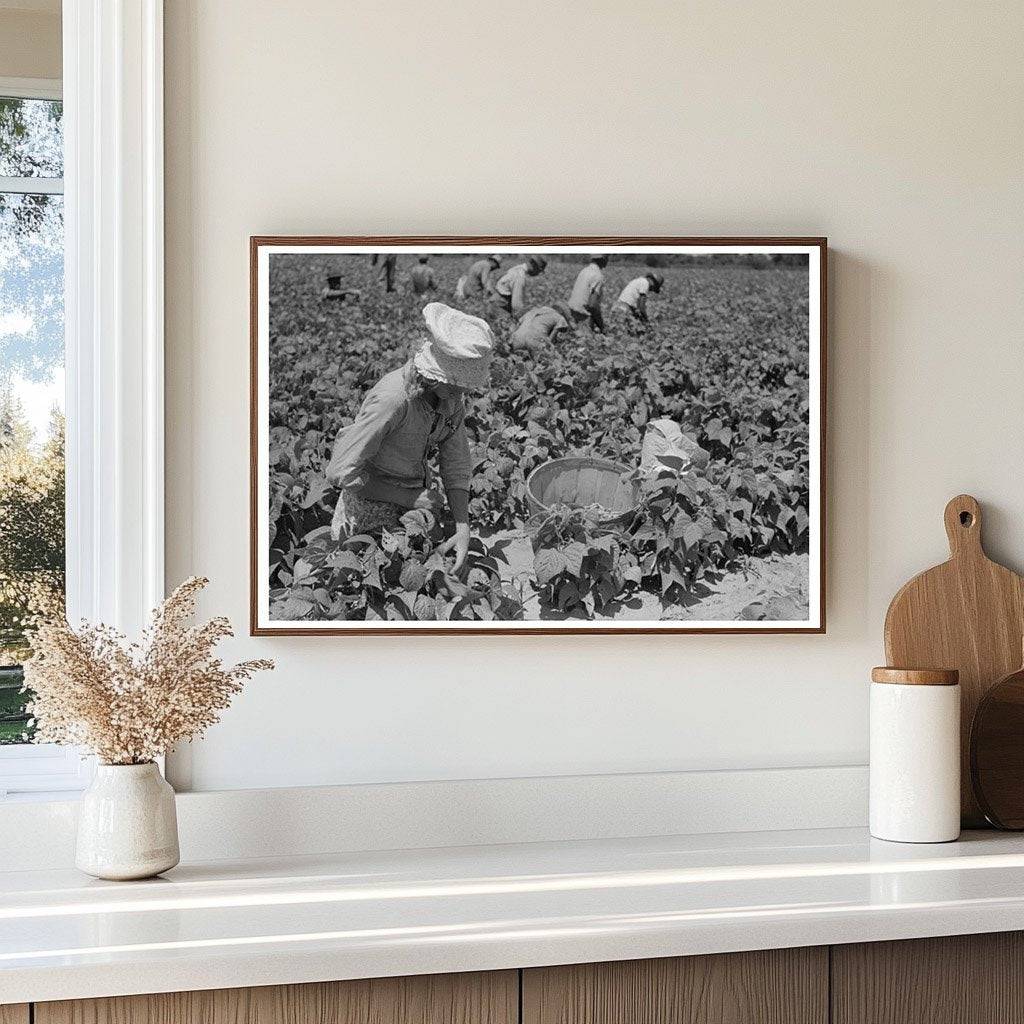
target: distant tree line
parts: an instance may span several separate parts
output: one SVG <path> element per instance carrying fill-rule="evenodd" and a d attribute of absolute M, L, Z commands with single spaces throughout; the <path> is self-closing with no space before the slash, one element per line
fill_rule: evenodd
<path fill-rule="evenodd" d="M 706 266 L 736 266 L 754 269 L 789 268 L 806 270 L 809 265 L 809 256 L 805 253 L 775 253 L 771 254 L 745 253 L 690 254 L 684 253 L 647 254 L 645 261 L 647 265 L 656 267 L 701 265 Z"/>
<path fill-rule="evenodd" d="M 610 254 L 610 264 L 620 261 L 631 262 L 641 262 L 650 267 L 663 267 L 682 266 L 743 267 L 760 270 L 777 268 L 808 269 L 810 257 L 805 253 L 775 253 L 771 254 L 741 253 L 692 254 L 686 253 L 654 253 L 648 254 L 616 253 L 615 248 L 607 250 Z M 581 265 L 589 261 L 590 252 L 557 254 L 549 258 L 565 263 Z"/>
<path fill-rule="evenodd" d="M 30 654 L 26 629 L 37 614 L 62 615 L 65 579 L 65 537 L 64 422 L 62 414 L 53 412 L 49 433 L 41 445 L 35 443 L 20 402 L 8 391 L 0 392 L 0 744 L 23 741 L 31 733 L 23 707 L 28 696 L 20 692 L 20 672 L 16 667 Z"/>

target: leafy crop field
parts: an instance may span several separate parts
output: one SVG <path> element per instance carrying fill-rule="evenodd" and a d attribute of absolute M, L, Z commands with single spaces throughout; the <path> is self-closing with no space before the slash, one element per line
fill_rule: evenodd
<path fill-rule="evenodd" d="M 614 619 L 643 606 L 647 618 L 671 618 L 724 577 L 807 553 L 809 529 L 807 269 L 708 265 L 666 265 L 664 290 L 650 298 L 651 328 L 645 333 L 612 318 L 605 336 L 585 330 L 531 355 L 506 350 L 513 320 L 478 298 L 459 305 L 489 320 L 501 344 L 489 391 L 471 399 L 467 421 L 475 463 L 471 496 L 472 545 L 468 562 L 458 574 L 436 549 L 449 531 L 427 510 L 408 513 L 399 531 L 331 540 L 329 526 L 338 494 L 323 476 L 337 432 L 352 420 L 366 391 L 384 374 L 405 362 L 425 337 L 421 306 L 406 284 L 415 257 L 399 256 L 397 294 L 386 294 L 367 256 L 274 254 L 270 263 L 269 490 L 271 619 L 277 620 Z M 607 527 L 587 510 L 561 507 L 536 515 L 527 502 L 526 480 L 533 469 L 557 457 L 592 454 L 636 470 L 648 420 L 670 416 L 709 457 L 705 470 L 669 465 L 654 477 L 636 475 L 639 502 L 625 522 Z M 554 259 L 544 274 L 528 281 L 528 305 L 566 299 L 581 264 Z M 800 586 L 779 593 L 787 611 L 752 600 L 739 618 L 806 618 L 806 577 Z M 636 257 L 614 256 L 605 271 L 605 309 L 628 281 L 649 269 Z M 471 256 L 431 257 L 442 290 L 435 297 L 453 304 L 452 289 Z M 362 293 L 356 301 L 320 302 L 319 294 L 329 273 Z"/>

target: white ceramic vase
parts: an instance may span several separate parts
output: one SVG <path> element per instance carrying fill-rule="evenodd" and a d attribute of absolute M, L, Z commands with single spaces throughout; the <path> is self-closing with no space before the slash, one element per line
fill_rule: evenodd
<path fill-rule="evenodd" d="M 180 861 L 174 791 L 162 776 L 156 764 L 151 763 L 136 765 L 98 765 L 92 783 L 81 798 L 76 857 L 76 865 L 81 871 L 99 878 L 114 880 L 127 880 L 151 877 L 171 868 Z"/>

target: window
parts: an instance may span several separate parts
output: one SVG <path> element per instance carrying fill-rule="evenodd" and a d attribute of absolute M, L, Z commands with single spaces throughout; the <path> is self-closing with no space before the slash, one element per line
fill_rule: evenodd
<path fill-rule="evenodd" d="M 29 652 L 25 629 L 26 619 L 39 612 L 63 610 L 65 582 L 64 354 L 64 262 L 63 109 L 52 83 L 0 83 L 0 796 L 7 790 L 77 788 L 81 781 L 75 753 L 48 746 L 25 747 L 32 740 L 32 723 L 26 711 L 21 664 Z"/>
<path fill-rule="evenodd" d="M 148 613 L 163 595 L 163 196 L 162 0 L 117 4 L 62 0 L 63 83 L 0 79 L 0 100 L 10 114 L 0 138 L 3 162 L 0 173 L 0 322 L 18 333 L 0 331 L 0 367 L 12 396 L 8 419 L 36 423 L 24 460 L 51 455 L 42 483 L 32 491 L 31 553 L 20 566 L 57 601 L 63 588 L 70 619 L 88 618 L 137 636 Z M 23 742 L 27 724 L 15 685 L 17 656 L 7 656 L 0 686 L 0 713 L 8 742 L 0 745 L 0 799 L 34 799 L 85 785 L 92 768 L 76 751 Z M 60 430 L 48 441 L 51 400 L 66 393 L 66 461 L 64 477 L 55 469 Z M 16 647 L 20 633 L 12 612 L 1 650 Z M 68 496 L 64 535 L 58 530 L 65 491 Z"/>

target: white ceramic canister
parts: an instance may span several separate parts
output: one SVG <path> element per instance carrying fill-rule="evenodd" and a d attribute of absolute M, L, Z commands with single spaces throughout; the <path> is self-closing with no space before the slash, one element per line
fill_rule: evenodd
<path fill-rule="evenodd" d="M 134 765 L 97 765 L 93 782 L 81 797 L 75 866 L 98 879 L 125 880 L 151 877 L 176 865 L 179 860 L 179 849 L 174 791 L 162 776 L 156 763 Z"/>
<path fill-rule="evenodd" d="M 872 672 L 870 703 L 870 834 L 877 839 L 909 843 L 935 843 L 956 840 L 960 833 L 960 733 L 961 693 L 956 670 L 876 668 Z"/>

